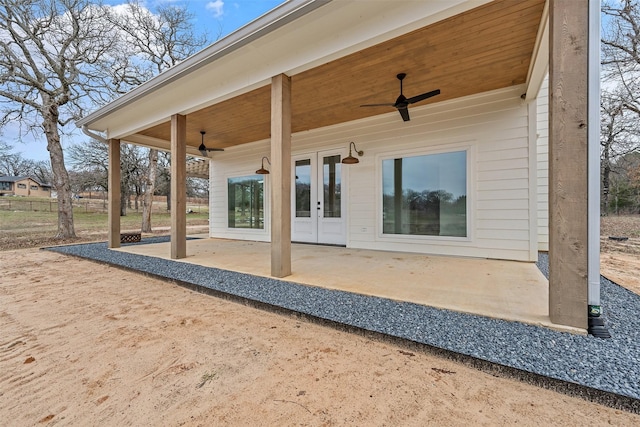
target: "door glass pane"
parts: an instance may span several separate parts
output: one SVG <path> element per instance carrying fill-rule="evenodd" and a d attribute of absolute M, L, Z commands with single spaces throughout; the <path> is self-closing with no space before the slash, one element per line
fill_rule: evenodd
<path fill-rule="evenodd" d="M 299 160 L 295 162 L 295 195 L 296 217 L 301 218 L 311 216 L 311 162 L 309 158 L 304 160 Z"/>
<path fill-rule="evenodd" d="M 228 179 L 228 228 L 241 228 L 264 229 L 264 182 L 262 174 Z"/>
<path fill-rule="evenodd" d="M 408 157 L 384 160 L 382 164 L 383 178 L 383 233 L 388 234 L 423 235 L 467 237 L 466 199 L 467 195 L 467 151 L 456 152 Z"/>
<path fill-rule="evenodd" d="M 324 218 L 341 218 L 341 170 L 340 155 L 333 155 L 335 156 L 323 157 L 323 196 Z"/>

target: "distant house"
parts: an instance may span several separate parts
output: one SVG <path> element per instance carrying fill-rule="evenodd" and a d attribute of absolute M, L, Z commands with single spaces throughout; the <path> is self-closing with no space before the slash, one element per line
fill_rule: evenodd
<path fill-rule="evenodd" d="M 0 176 L 0 196 L 15 196 L 38 197 L 51 197 L 51 186 L 40 182 L 33 178 L 25 176 Z"/>

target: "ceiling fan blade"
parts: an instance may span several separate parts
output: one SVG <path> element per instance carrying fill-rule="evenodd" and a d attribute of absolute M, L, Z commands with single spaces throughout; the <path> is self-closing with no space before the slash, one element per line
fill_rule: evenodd
<path fill-rule="evenodd" d="M 401 116 L 404 121 L 410 121 L 409 113 L 407 108 L 398 108 L 398 110 Z"/>
<path fill-rule="evenodd" d="M 415 103 L 440 94 L 440 89 L 437 89 L 432 91 L 406 99 L 409 104 L 411 104 Z"/>
<path fill-rule="evenodd" d="M 383 103 L 379 104 L 368 104 L 360 105 L 360 107 L 381 107 L 379 106 L 393 107 L 394 105 L 395 104 L 386 103 Z"/>

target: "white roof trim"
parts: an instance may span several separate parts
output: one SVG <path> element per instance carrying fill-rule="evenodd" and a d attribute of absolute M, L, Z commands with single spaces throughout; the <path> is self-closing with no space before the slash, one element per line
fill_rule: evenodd
<path fill-rule="evenodd" d="M 549 47 L 549 1 L 547 0 L 544 7 L 540 25 L 537 36 L 536 42 L 532 56 L 528 73 L 526 85 L 526 101 L 531 101 L 537 98 L 541 87 L 548 71 L 550 50 Z"/>

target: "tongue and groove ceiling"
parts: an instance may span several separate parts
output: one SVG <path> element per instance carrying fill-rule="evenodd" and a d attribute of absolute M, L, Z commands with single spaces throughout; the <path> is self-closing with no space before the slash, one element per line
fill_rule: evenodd
<path fill-rule="evenodd" d="M 525 83 L 544 7 L 545 0 L 503 0 L 493 2 L 292 76 L 292 132 L 299 132 L 395 111 L 389 107 L 364 108 L 359 105 L 374 103 L 393 103 L 399 94 L 399 83 L 395 75 L 401 72 L 408 73 L 404 83 L 404 94 L 408 97 L 440 88 L 441 94 L 415 105 L 424 105 Z M 206 130 L 205 142 L 207 147 L 226 148 L 236 145 L 270 138 L 270 86 L 267 85 L 236 97 L 191 113 L 187 114 L 187 145 L 197 147 L 201 141 L 200 130 Z M 170 123 L 166 122 L 137 133 L 166 141 L 170 141 Z"/>

